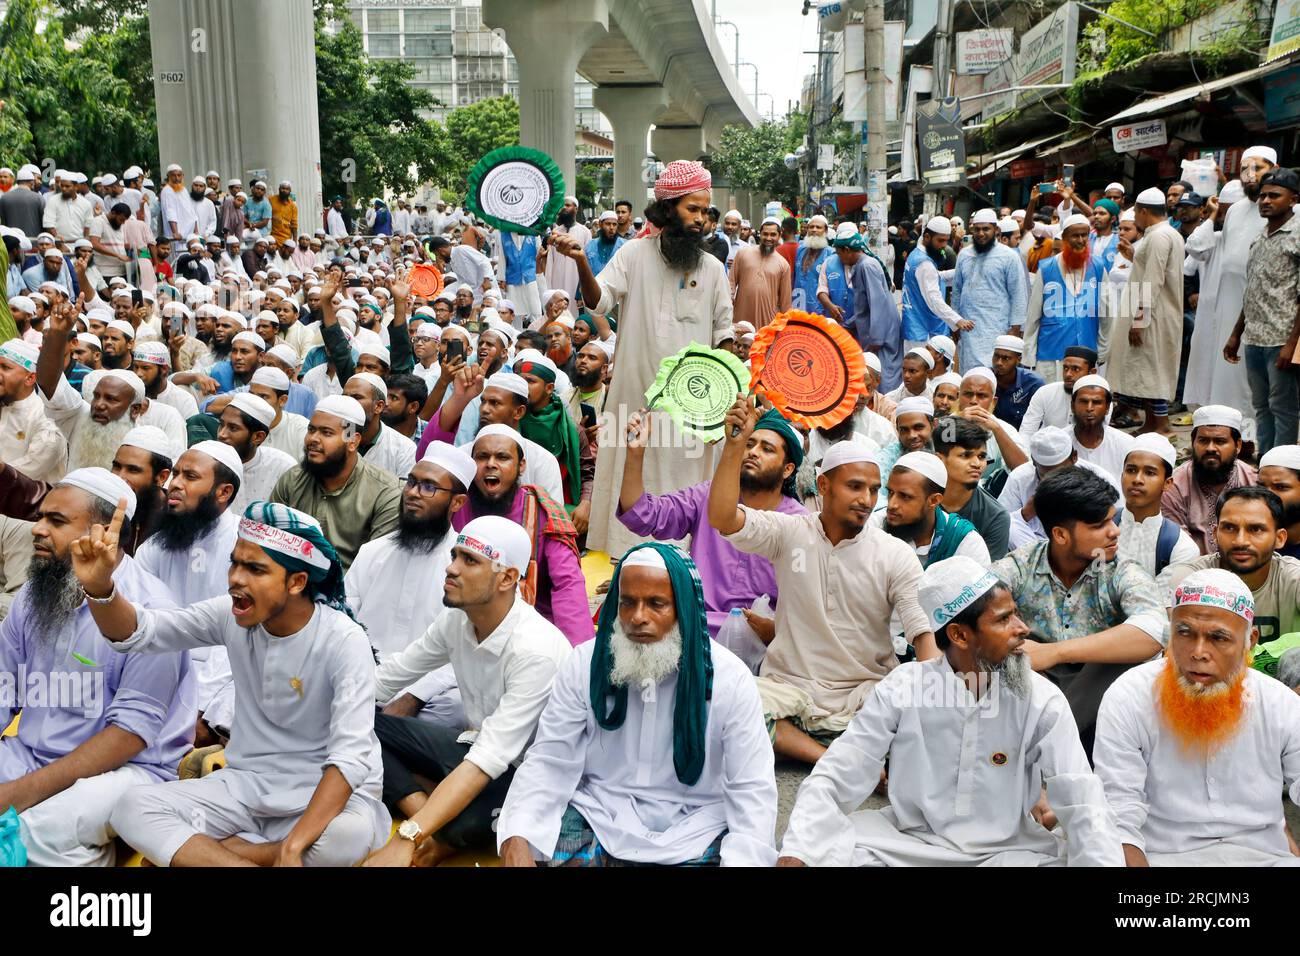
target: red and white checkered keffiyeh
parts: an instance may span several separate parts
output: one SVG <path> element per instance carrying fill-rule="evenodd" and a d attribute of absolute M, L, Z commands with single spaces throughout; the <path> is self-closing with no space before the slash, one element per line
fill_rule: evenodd
<path fill-rule="evenodd" d="M 668 164 L 655 183 L 654 194 L 657 200 L 678 198 L 694 192 L 711 188 L 711 175 L 701 162 L 678 160 Z"/>

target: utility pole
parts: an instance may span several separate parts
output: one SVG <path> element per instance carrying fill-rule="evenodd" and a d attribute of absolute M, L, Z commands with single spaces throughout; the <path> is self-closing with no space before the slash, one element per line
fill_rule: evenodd
<path fill-rule="evenodd" d="M 879 251 L 887 241 L 888 205 L 885 106 L 886 80 L 884 70 L 884 25 L 885 19 L 884 0 L 867 0 L 864 15 L 864 60 L 868 119 L 865 125 L 866 143 L 866 189 L 868 204 L 869 242 Z"/>
<path fill-rule="evenodd" d="M 955 0 L 939 0 L 933 52 L 934 80 L 934 98 L 938 100 L 946 99 L 950 94 L 949 87 L 954 37 Z"/>

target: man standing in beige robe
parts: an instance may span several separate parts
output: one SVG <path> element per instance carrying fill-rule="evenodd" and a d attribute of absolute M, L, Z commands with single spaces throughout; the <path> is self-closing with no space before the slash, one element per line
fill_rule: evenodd
<path fill-rule="evenodd" d="M 1111 335 L 1108 377 L 1118 400 L 1125 405 L 1145 408 L 1145 420 L 1140 431 L 1172 434 L 1168 424 L 1168 406 L 1176 391 L 1182 345 L 1184 240 L 1178 230 L 1168 223 L 1164 193 L 1152 187 L 1139 194 L 1135 208 L 1135 221 L 1144 233 Z"/>
<path fill-rule="evenodd" d="M 659 233 L 624 244 L 596 277 L 585 257 L 585 245 L 571 236 L 557 237 L 553 249 L 576 264 L 582 296 L 602 338 L 609 334 L 605 315 L 618 306 L 618 330 L 612 377 L 600 422 L 599 452 L 587 534 L 587 546 L 616 558 L 642 539 L 632 534 L 615 517 L 626 454 L 626 428 L 629 417 L 645 405 L 645 392 L 655 379 L 661 361 L 693 342 L 712 348 L 734 338 L 732 301 L 726 273 L 718 259 L 704 252 L 701 240 L 711 196 L 711 175 L 699 162 L 673 161 L 665 169 L 655 184 L 655 201 L 646 216 Z M 659 495 L 705 481 L 713 474 L 715 453 L 694 434 L 682 434 L 664 413 L 655 413 L 643 470 L 645 491 Z"/>
<path fill-rule="evenodd" d="M 740 248 L 728 272 L 733 300 L 735 321 L 747 321 L 757 329 L 769 324 L 777 313 L 791 309 L 792 279 L 790 266 L 783 256 L 774 254 L 781 238 L 780 223 L 773 217 L 769 217 L 760 225 L 759 244 Z"/>

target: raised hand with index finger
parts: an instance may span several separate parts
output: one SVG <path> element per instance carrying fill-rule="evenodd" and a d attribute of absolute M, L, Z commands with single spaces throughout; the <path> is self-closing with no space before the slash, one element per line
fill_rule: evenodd
<path fill-rule="evenodd" d="M 88 533 L 73 542 L 70 549 L 74 572 L 83 589 L 90 598 L 105 598 L 113 589 L 112 575 L 119 561 L 119 541 L 127 505 L 126 499 L 120 499 L 107 529 L 99 523 L 92 524 Z"/>

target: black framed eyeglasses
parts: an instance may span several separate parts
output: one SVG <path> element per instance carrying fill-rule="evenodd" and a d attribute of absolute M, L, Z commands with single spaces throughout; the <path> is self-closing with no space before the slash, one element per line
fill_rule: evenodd
<path fill-rule="evenodd" d="M 442 486 L 431 480 L 424 480 L 408 475 L 405 480 L 405 489 L 416 488 L 421 496 L 428 497 L 434 497 L 440 491 L 444 491 L 448 493 L 453 493 L 452 487 Z"/>

